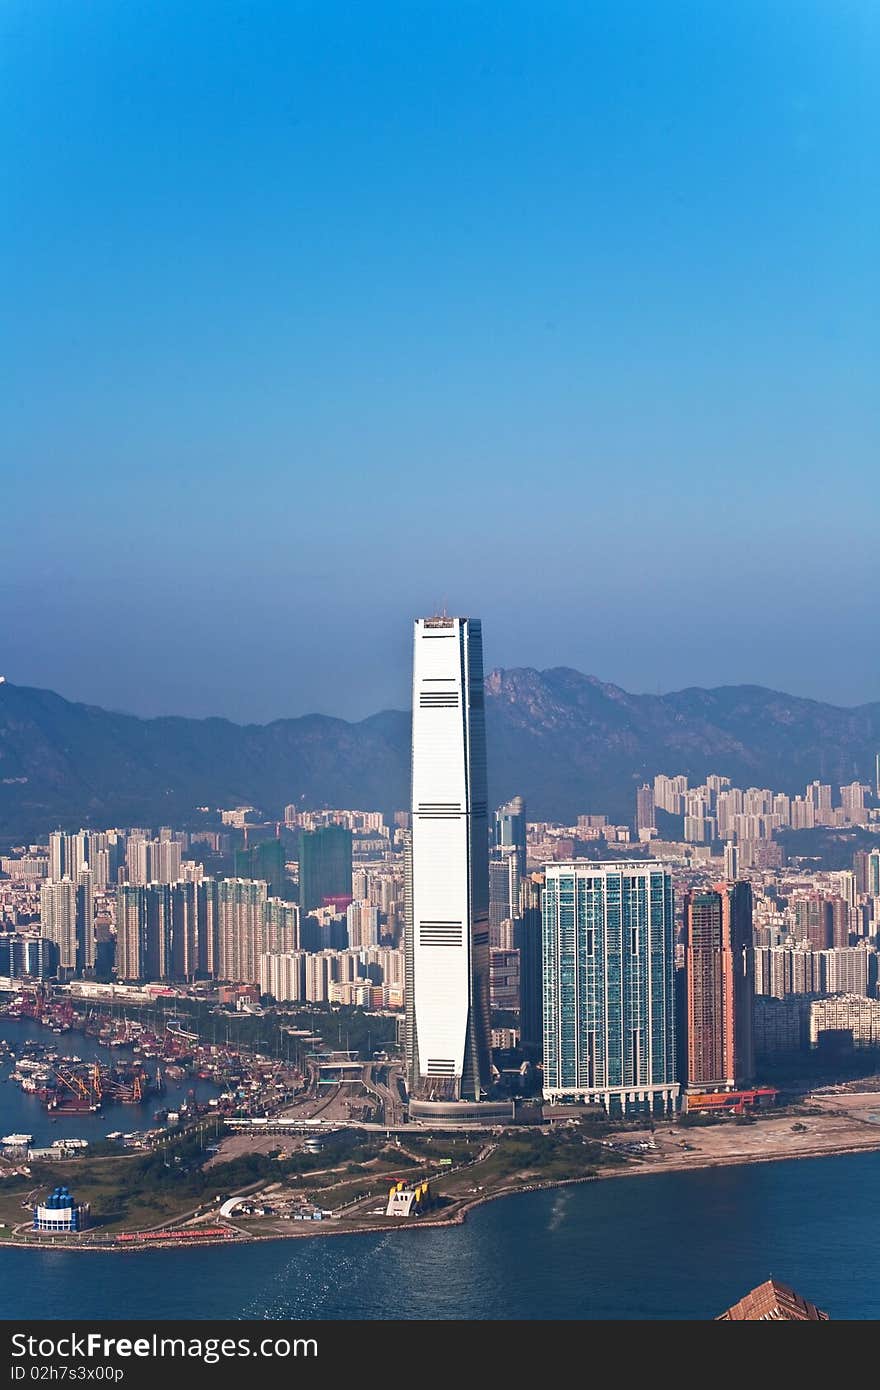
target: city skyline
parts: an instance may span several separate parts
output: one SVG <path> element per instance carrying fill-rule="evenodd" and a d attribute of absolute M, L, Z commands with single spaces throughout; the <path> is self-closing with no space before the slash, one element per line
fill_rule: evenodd
<path fill-rule="evenodd" d="M 407 643 L 393 638 L 387 662 L 374 661 L 375 627 L 401 633 L 411 611 L 479 611 L 493 634 L 489 665 L 574 666 L 639 691 L 750 681 L 851 705 L 876 697 L 876 664 L 870 641 L 877 567 L 870 499 L 877 446 L 876 372 L 877 14 L 866 0 L 842 7 L 745 0 L 736 7 L 568 5 L 412 9 L 390 1 L 359 13 L 275 5 L 79 5 L 3 6 L 3 113 L 9 160 L 0 254 L 4 267 L 4 577 L 0 579 L 1 671 L 14 680 L 139 713 L 215 714 L 251 721 L 314 711 L 356 717 L 405 702 Z M 455 534 L 441 523 L 437 498 L 466 490 L 470 503 Z M 727 569 L 713 567 L 721 518 L 731 547 Z M 558 526 L 580 501 L 588 523 Z"/>
<path fill-rule="evenodd" d="M 332 1231 L 388 1231 L 399 1222 L 458 1223 L 474 1201 L 580 1178 L 653 1171 L 659 1176 L 713 1166 L 877 1147 L 864 1113 L 877 1102 L 869 1077 L 880 1058 L 880 787 L 812 781 L 794 797 L 710 773 L 698 787 L 679 774 L 631 786 L 628 825 L 586 810 L 570 825 L 531 819 L 521 792 L 489 810 L 485 782 L 480 621 L 443 616 L 415 623 L 411 811 L 284 806 L 282 819 L 263 821 L 252 803 L 221 806 L 185 829 L 174 821 L 44 833 L 0 858 L 0 1032 L 16 1042 L 0 1164 L 29 1194 L 10 1201 L 16 1243 L 84 1240 L 99 1253 L 154 1238 L 173 1246 L 302 1234 L 291 1222 L 333 1219 Z M 151 1182 L 114 1232 L 129 1173 L 155 1171 L 163 1202 L 181 1209 L 174 1225 L 142 1229 Z M 184 1155 L 207 1123 L 217 1140 L 204 1148 L 203 1178 L 219 1195 L 193 1220 Z M 118 1129 L 117 1104 L 151 1108 L 165 1094 L 147 1134 Z M 121 1174 L 91 1186 L 96 1138 L 114 1147 Z M 226 1197 L 244 1148 L 254 1181 L 244 1197 Z M 88 1136 L 49 1137 L 60 1115 L 75 1115 Z M 70 1041 L 23 1043 L 16 1030 L 42 1027 Z M 419 1040 L 433 1052 L 459 1052 L 419 1064 Z M 189 1081 L 222 1093 L 200 1100 Z M 488 987 L 483 1048 L 476 1039 Z M 409 1166 L 400 1173 L 400 1125 Z M 380 1168 L 391 1163 L 387 1201 Z M 654 1286 L 650 1261 L 639 1278 Z M 783 843 L 796 824 L 800 842 Z"/>
<path fill-rule="evenodd" d="M 320 1354 L 363 1368 L 363 1339 L 338 1333 L 374 1321 L 402 1365 L 425 1353 L 420 1321 L 464 1331 L 464 1354 L 501 1343 L 491 1326 L 552 1323 L 554 1343 L 582 1345 L 588 1326 L 880 1318 L 880 1265 L 869 1197 L 880 1171 L 880 690 L 876 635 L 880 162 L 880 9 L 875 0 L 616 1 L 256 0 L 8 0 L 0 9 L 4 213 L 0 236 L 0 1272 L 13 1380 L 243 1374 L 274 1385 Z"/>

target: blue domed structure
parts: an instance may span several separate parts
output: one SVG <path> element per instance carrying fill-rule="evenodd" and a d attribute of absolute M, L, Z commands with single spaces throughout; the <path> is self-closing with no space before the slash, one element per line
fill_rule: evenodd
<path fill-rule="evenodd" d="M 57 1186 L 44 1201 L 33 1207 L 33 1229 L 40 1232 L 61 1233 L 79 1232 L 88 1224 L 89 1204 L 77 1203 L 66 1186 Z"/>

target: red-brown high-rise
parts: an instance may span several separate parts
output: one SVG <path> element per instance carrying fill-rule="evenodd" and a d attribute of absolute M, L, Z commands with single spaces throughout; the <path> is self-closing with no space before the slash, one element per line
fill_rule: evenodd
<path fill-rule="evenodd" d="M 687 1051 L 687 1087 L 699 1090 L 735 1090 L 753 1080 L 753 1020 L 754 966 L 751 887 L 746 881 L 717 884 L 714 890 L 690 893 L 686 901 Z"/>

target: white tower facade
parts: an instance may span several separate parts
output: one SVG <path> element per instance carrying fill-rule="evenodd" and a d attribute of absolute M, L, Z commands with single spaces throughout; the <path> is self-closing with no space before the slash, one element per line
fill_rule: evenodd
<path fill-rule="evenodd" d="M 443 617 L 417 619 L 414 630 L 412 769 L 412 819 L 407 920 L 407 1004 L 408 1070 L 411 1095 L 424 1100 L 480 1100 L 491 1088 L 489 1000 L 488 863 L 488 818 L 481 622 L 475 619 Z"/>
<path fill-rule="evenodd" d="M 65 979 L 76 973 L 78 962 L 77 921 L 77 884 L 66 876 L 59 882 L 46 881 L 41 887 L 41 934 L 54 942 L 59 948 L 59 970 L 63 972 Z"/>

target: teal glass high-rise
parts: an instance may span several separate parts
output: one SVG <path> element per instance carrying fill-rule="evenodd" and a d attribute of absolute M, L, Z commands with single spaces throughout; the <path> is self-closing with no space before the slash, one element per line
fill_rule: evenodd
<path fill-rule="evenodd" d="M 609 1113 L 669 1113 L 677 1107 L 679 1089 L 676 1073 L 674 979 L 674 901 L 670 875 L 661 865 L 641 861 L 602 863 L 580 862 L 548 864 L 543 899 L 543 968 L 544 1098 L 550 1102 L 600 1103 Z"/>

